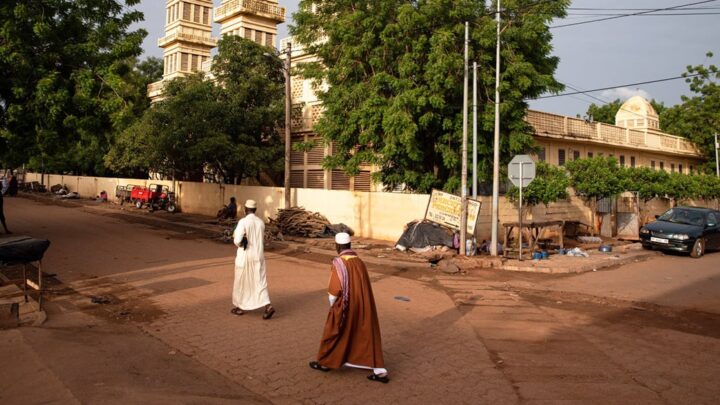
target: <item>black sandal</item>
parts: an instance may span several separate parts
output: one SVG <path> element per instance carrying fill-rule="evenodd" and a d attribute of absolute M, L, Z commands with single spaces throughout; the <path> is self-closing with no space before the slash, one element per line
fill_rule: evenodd
<path fill-rule="evenodd" d="M 375 374 L 373 373 L 367 377 L 369 380 L 374 381 L 380 382 L 385 384 L 389 382 L 390 381 L 389 377 L 385 374 L 386 375 L 381 375 Z"/>
<path fill-rule="evenodd" d="M 238 307 L 234 307 L 230 312 L 235 315 L 239 316 L 244 315 L 244 311 Z"/>
<path fill-rule="evenodd" d="M 274 315 L 275 311 L 274 307 L 271 306 L 267 309 L 266 309 L 262 317 L 264 320 L 268 320 Z"/>
<path fill-rule="evenodd" d="M 309 363 L 310 368 L 321 371 L 326 372 L 332 371 L 331 370 L 331 369 L 327 367 L 323 366 L 318 362 L 317 361 L 313 361 Z"/>

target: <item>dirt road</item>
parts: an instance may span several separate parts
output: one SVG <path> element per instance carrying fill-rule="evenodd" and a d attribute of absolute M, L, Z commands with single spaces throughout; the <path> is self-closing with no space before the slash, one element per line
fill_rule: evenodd
<path fill-rule="evenodd" d="M 720 311 L 711 285 L 720 277 L 720 252 L 697 261 L 683 257 L 667 257 L 614 270 L 571 276 L 474 271 L 464 276 L 441 275 L 428 269 L 375 265 L 371 266 L 391 384 L 383 385 L 367 381 L 363 372 L 351 369 L 321 374 L 306 367 L 315 354 L 327 307 L 324 291 L 329 269 L 326 255 L 299 253 L 293 249 L 268 250 L 269 293 L 279 313 L 268 323 L 254 313 L 239 317 L 229 314 L 234 249 L 177 227 L 160 229 L 76 208 L 40 204 L 26 199 L 8 199 L 5 210 L 14 232 L 52 240 L 45 262 L 46 271 L 58 274 L 48 306 L 49 321 L 42 327 L 0 331 L 0 355 L 10 360 L 0 373 L 0 399 L 7 403 L 76 402 L 220 403 L 227 402 L 318 403 L 557 403 L 714 403 L 720 391 L 715 380 L 720 371 Z M 105 296 L 109 304 L 92 304 L 90 296 Z"/>

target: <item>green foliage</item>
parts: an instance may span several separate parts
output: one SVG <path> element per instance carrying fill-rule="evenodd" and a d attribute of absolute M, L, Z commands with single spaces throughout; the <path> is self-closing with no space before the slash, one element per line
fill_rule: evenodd
<path fill-rule="evenodd" d="M 536 177 L 523 191 L 523 203 L 529 206 L 533 206 L 541 203 L 547 206 L 551 203 L 560 200 L 568 198 L 567 190 L 570 185 L 570 180 L 564 168 L 551 165 L 541 161 L 536 163 Z M 514 186 L 507 192 L 507 197 L 513 202 L 517 202 L 519 198 L 519 189 Z"/>
<path fill-rule="evenodd" d="M 282 143 L 277 139 L 284 114 L 284 80 L 281 62 L 277 56 L 269 54 L 273 50 L 235 36 L 227 36 L 220 41 L 218 55 L 214 61 L 213 69 L 216 81 L 206 80 L 202 74 L 173 80 L 165 88 L 164 99 L 145 112 L 141 120 L 123 132 L 107 157 L 106 162 L 113 170 L 127 172 L 138 168 L 163 174 L 175 179 L 200 180 L 206 171 L 216 173 L 226 181 L 259 175 L 260 171 L 282 171 Z"/>
<path fill-rule="evenodd" d="M 599 156 L 591 158 L 574 160 L 566 163 L 566 168 L 570 176 L 570 183 L 578 195 L 582 196 L 589 199 L 596 199 L 615 196 L 623 191 L 623 176 L 615 158 L 611 157 L 607 158 Z"/>
<path fill-rule="evenodd" d="M 613 101 L 599 106 L 593 103 L 588 108 L 585 115 L 592 118 L 594 122 L 598 122 L 615 125 L 615 119 L 617 112 L 621 109 L 623 102 L 619 98 Z M 652 99 L 650 103 L 658 114 L 663 113 L 667 108 L 663 103 Z M 661 128 L 663 124 L 661 120 Z"/>
<path fill-rule="evenodd" d="M 713 171 L 715 156 L 713 134 L 720 132 L 720 82 L 720 69 L 715 65 L 704 66 L 700 65 L 697 66 L 688 66 L 685 75 L 693 96 L 682 96 L 682 103 L 667 109 L 660 117 L 661 121 L 664 125 L 667 132 L 688 138 L 696 144 L 705 155 L 707 160 L 705 165 L 698 168 L 709 173 Z M 712 53 L 708 53 L 708 58 L 712 57 Z M 686 77 L 689 75 L 698 75 L 693 77 Z"/>
<path fill-rule="evenodd" d="M 641 199 L 647 201 L 657 197 L 663 197 L 667 195 L 668 189 L 667 185 L 669 180 L 669 176 L 667 172 L 660 170 L 660 171 L 645 167 L 639 167 L 635 168 L 621 168 L 622 189 L 626 191 L 638 192 Z"/>
<path fill-rule="evenodd" d="M 39 0 L 35 1 L 3 0 L 0 4 L 0 133 L 0 160 L 9 165 L 29 164 L 30 168 L 90 174 L 104 173 L 103 158 L 116 132 L 128 126 L 147 106 L 143 82 L 133 68 L 136 58 L 142 51 L 140 45 L 147 32 L 143 30 L 130 31 L 130 26 L 142 19 L 142 14 L 126 7 L 137 4 L 138 0 L 115 1 L 111 0 Z"/>
<path fill-rule="evenodd" d="M 491 178 L 494 110 L 495 58 L 496 25 L 489 9 L 482 2 L 463 0 L 421 0 L 417 1 L 387 0 L 361 2 L 346 0 L 301 0 L 291 32 L 321 61 L 302 66 L 302 76 L 330 86 L 319 94 L 326 112 L 314 129 L 328 142 L 333 142 L 337 147 L 333 156 L 324 160 L 325 168 L 343 168 L 350 175 L 358 174 L 360 164 L 371 163 L 381 168 L 375 179 L 391 188 L 404 183 L 412 190 L 425 192 L 438 187 L 452 192 L 458 189 L 461 169 L 464 21 L 469 21 L 471 26 L 470 61 L 478 61 L 479 85 L 479 179 L 484 182 Z M 569 1 L 538 2 L 534 0 L 504 1 L 501 93 L 502 157 L 508 157 L 532 149 L 532 138 L 524 118 L 527 107 L 525 100 L 547 92 L 559 92 L 563 87 L 553 77 L 559 59 L 551 55 L 552 47 L 548 23 L 564 14 Z"/>

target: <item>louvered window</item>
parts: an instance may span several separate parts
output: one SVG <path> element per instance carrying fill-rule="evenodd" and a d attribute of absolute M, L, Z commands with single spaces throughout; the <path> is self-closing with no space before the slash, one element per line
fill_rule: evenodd
<path fill-rule="evenodd" d="M 354 191 L 370 191 L 371 181 L 370 171 L 361 171 L 354 179 Z"/>
<path fill-rule="evenodd" d="M 332 174 L 332 180 L 331 189 L 336 190 L 350 190 L 350 177 L 342 170 L 333 170 L 331 176 Z"/>
<path fill-rule="evenodd" d="M 315 144 L 312 149 L 308 153 L 308 158 L 307 163 L 317 165 L 322 164 L 324 156 L 324 147 L 321 141 L 315 140 Z"/>
<path fill-rule="evenodd" d="M 320 169 L 321 170 L 308 170 L 307 175 L 307 188 L 324 189 L 324 171 Z"/>
<path fill-rule="evenodd" d="M 304 174 L 303 170 L 292 170 L 291 173 L 290 182 L 290 186 L 294 188 L 304 188 Z"/>

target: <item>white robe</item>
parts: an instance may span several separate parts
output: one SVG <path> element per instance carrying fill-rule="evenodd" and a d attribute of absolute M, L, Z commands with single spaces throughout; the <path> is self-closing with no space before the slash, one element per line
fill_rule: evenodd
<path fill-rule="evenodd" d="M 234 232 L 234 243 L 238 248 L 235 263 L 235 275 L 232 299 L 234 306 L 244 310 L 253 310 L 270 304 L 266 276 L 266 271 L 264 255 L 264 222 L 254 214 L 251 213 L 239 221 Z M 239 246 L 244 236 L 248 241 L 247 250 Z"/>

